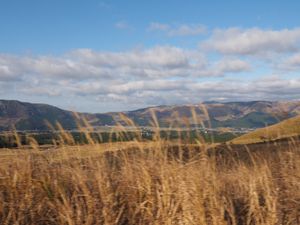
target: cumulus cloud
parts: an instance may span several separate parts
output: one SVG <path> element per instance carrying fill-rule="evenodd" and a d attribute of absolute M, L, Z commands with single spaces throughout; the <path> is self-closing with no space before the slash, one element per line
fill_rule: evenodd
<path fill-rule="evenodd" d="M 98 101 L 99 107 L 112 102 L 116 105 L 136 105 L 141 106 L 150 105 L 192 103 L 207 100 L 246 100 L 269 99 L 273 100 L 286 99 L 300 99 L 300 79 L 290 79 L 278 76 L 253 80 L 250 75 L 243 77 L 246 72 L 255 72 L 255 68 L 251 67 L 251 61 L 246 61 L 241 57 L 234 56 L 208 57 L 198 50 L 191 50 L 169 46 L 158 46 L 153 48 L 118 52 L 110 52 L 96 51 L 89 49 L 77 49 L 59 56 L 43 55 L 14 55 L 0 54 L 0 87 L 9 87 L 5 94 L 14 93 L 16 89 L 19 95 L 30 96 L 50 96 L 57 99 L 82 98 L 91 101 Z M 291 65 L 298 66 L 297 55 L 287 60 Z M 236 78 L 229 79 L 227 75 L 237 74 Z"/>
<path fill-rule="evenodd" d="M 196 51 L 190 51 L 172 47 L 156 47 L 151 49 L 141 50 L 136 50 L 125 52 L 114 53 L 110 52 L 96 52 L 89 49 L 82 49 L 71 52 L 69 55 L 73 60 L 83 63 L 89 66 L 105 72 L 106 76 L 116 78 L 128 80 L 135 79 L 149 79 L 165 77 L 180 77 L 197 76 L 198 72 L 199 71 L 203 70 L 206 64 L 206 59 L 202 54 Z"/>
<path fill-rule="evenodd" d="M 293 55 L 289 57 L 285 60 L 279 65 L 279 68 L 285 70 L 299 70 L 300 68 L 300 55 L 299 53 L 294 55 Z"/>
<path fill-rule="evenodd" d="M 154 22 L 152 24 L 151 22 L 148 28 L 148 31 L 166 31 L 170 29 L 170 26 L 167 24 L 160 23 Z"/>
<path fill-rule="evenodd" d="M 3 81 L 14 81 L 16 78 L 17 80 L 17 78 L 8 66 L 4 65 L 1 66 L 0 64 L 0 80 Z"/>
<path fill-rule="evenodd" d="M 222 97 L 225 101 L 244 100 L 281 100 L 300 99 L 300 94 L 299 90 L 300 86 L 300 79 L 283 79 L 276 76 L 272 76 L 270 77 L 264 77 L 257 79 L 247 80 L 235 79 L 219 81 L 215 82 L 209 81 L 204 82 L 194 83 L 191 87 L 198 95 L 207 99 L 214 100 Z"/>
<path fill-rule="evenodd" d="M 227 29 L 217 29 L 213 31 L 212 35 L 209 39 L 204 42 L 200 43 L 200 46 L 205 49 L 219 52 L 223 54 L 253 55 L 271 53 L 280 53 L 293 52 L 299 50 L 300 44 L 300 28 L 293 29 L 273 30 L 263 30 L 258 28 L 246 29 L 232 28 Z"/>
<path fill-rule="evenodd" d="M 226 59 L 221 60 L 215 64 L 214 71 L 215 69 L 215 74 L 219 74 L 234 73 L 250 71 L 251 69 L 251 65 L 247 62 L 240 59 L 224 58 Z"/>
<path fill-rule="evenodd" d="M 173 37 L 174 36 L 193 36 L 205 33 L 206 32 L 206 28 L 204 25 L 198 24 L 188 24 L 176 25 L 178 26 L 167 24 L 159 23 L 155 22 L 157 23 L 150 23 L 149 28 L 148 26 L 148 31 L 160 31 L 166 33 L 168 37 L 169 36 Z"/>
<path fill-rule="evenodd" d="M 15 57 L 7 56 L 9 55 L 0 54 L 0 81 L 4 81 L 7 82 L 11 81 L 15 81 L 19 79 L 19 71 L 14 67 L 15 65 L 14 61 Z"/>
<path fill-rule="evenodd" d="M 24 77 L 37 77 L 42 78 L 51 77 L 49 78 L 57 77 L 67 79 L 85 79 L 100 78 L 102 79 L 108 77 L 121 75 L 127 72 L 132 75 L 144 75 L 137 72 L 139 68 L 143 69 L 159 68 L 175 66 L 176 63 L 181 64 L 181 59 L 175 56 L 173 59 L 168 57 L 163 62 L 164 54 L 161 49 L 161 53 L 162 61 L 156 58 L 151 58 L 151 54 L 144 53 L 149 57 L 145 60 L 143 65 L 139 65 L 140 61 L 135 62 L 135 58 L 138 58 L 139 53 L 135 54 L 130 52 L 126 53 L 99 53 L 88 50 L 78 50 L 63 56 L 58 57 L 46 56 L 39 56 L 33 57 L 23 56 L 0 56 L 0 74 L 1 78 L 9 76 L 13 78 Z M 156 65 L 156 61 L 158 61 L 158 65 Z"/>
<path fill-rule="evenodd" d="M 203 55 L 199 54 L 189 51 L 184 50 L 180 48 L 164 46 L 159 46 L 154 48 L 143 50 L 136 50 L 132 51 L 115 53 L 107 52 L 96 52 L 90 49 L 81 49 L 74 51 L 71 53 L 73 57 L 86 63 L 97 66 L 114 67 L 122 66 L 126 66 L 134 68 L 140 67 L 147 68 L 166 68 L 170 69 L 188 66 L 191 60 L 191 56 L 196 56 L 200 61 L 204 60 Z"/>
<path fill-rule="evenodd" d="M 205 33 L 206 29 L 205 26 L 201 25 L 181 25 L 176 28 L 169 30 L 168 35 L 171 36 L 190 36 L 197 35 Z"/>
<path fill-rule="evenodd" d="M 64 81 L 68 80 L 74 82 L 90 81 L 99 80 L 106 82 L 110 80 L 117 80 L 121 82 L 135 80 L 141 80 L 145 81 L 153 79 L 183 79 L 205 77 L 212 77 L 223 76 L 227 73 L 236 73 L 244 71 L 249 71 L 250 67 L 249 63 L 239 59 L 227 58 L 214 62 L 208 62 L 206 58 L 202 53 L 192 50 L 186 50 L 179 48 L 167 46 L 159 46 L 157 47 L 148 49 L 123 52 L 99 52 L 88 49 L 80 49 L 69 52 L 61 56 L 30 56 L 0 55 L 0 79 L 23 80 L 34 82 L 43 81 Z"/>
<path fill-rule="evenodd" d="M 211 81 L 197 81 L 189 80 L 167 81 L 153 80 L 146 83 L 142 82 L 138 83 L 130 82 L 120 85 L 113 85 L 106 90 L 109 94 L 95 93 L 98 99 L 102 101 L 114 101 L 118 100 L 130 104 L 134 103 L 151 105 L 170 104 L 197 103 L 197 102 L 211 100 L 235 101 L 248 100 L 281 100 L 300 99 L 300 95 L 299 91 L 300 87 L 300 79 L 292 79 L 290 80 L 271 77 L 253 80 L 241 80 L 237 79 L 233 80 Z"/>

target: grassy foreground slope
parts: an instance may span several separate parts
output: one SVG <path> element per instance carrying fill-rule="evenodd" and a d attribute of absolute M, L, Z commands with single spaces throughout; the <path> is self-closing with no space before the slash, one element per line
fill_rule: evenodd
<path fill-rule="evenodd" d="M 292 137 L 295 136 L 300 135 L 300 116 L 296 116 L 296 117 L 285 120 L 277 124 L 263 128 L 257 130 L 241 136 L 231 141 L 231 143 L 238 144 L 245 144 L 262 142 L 274 140 L 282 138 Z"/>
<path fill-rule="evenodd" d="M 193 146 L 189 145 L 185 147 L 178 143 L 171 146 L 167 143 L 158 140 L 150 143 L 134 142 L 127 146 L 93 144 L 81 146 L 63 146 L 59 148 L 43 151 L 37 146 L 31 150 L 26 148 L 15 150 L 0 151 L 0 224 L 15 225 L 62 225 L 141 225 L 194 225 L 258 225 L 299 224 L 300 209 L 300 150 L 299 146 L 286 146 L 284 151 L 261 151 L 256 154 L 252 153 L 248 156 L 237 158 L 232 154 L 225 155 L 218 158 L 211 154 L 205 145 Z M 261 147 L 266 150 L 267 144 Z"/>

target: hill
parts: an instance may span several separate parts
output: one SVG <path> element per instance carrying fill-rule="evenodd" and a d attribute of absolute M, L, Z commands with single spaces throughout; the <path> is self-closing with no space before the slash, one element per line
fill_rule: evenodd
<path fill-rule="evenodd" d="M 73 117 L 71 112 L 63 110 L 53 106 L 42 104 L 34 104 L 17 101 L 1 100 L 0 103 L 0 129 L 5 130 L 10 129 L 14 127 L 21 130 L 37 130 L 35 129 L 41 130 L 48 129 L 44 121 L 46 120 L 52 123 L 59 121 L 64 127 L 69 128 L 75 125 Z"/>
<path fill-rule="evenodd" d="M 0 100 L 0 130 L 9 130 L 13 129 L 22 130 L 49 130 L 49 126 L 46 124 L 46 121 L 53 125 L 57 122 L 61 124 L 64 129 L 73 129 L 77 127 L 75 115 L 73 112 L 61 109 L 54 106 L 49 105 L 45 104 L 35 104 L 23 102 L 12 100 Z M 84 116 L 92 125 L 94 121 L 98 125 L 102 125 L 100 121 L 107 123 L 111 123 L 113 121 L 111 116 L 108 115 L 96 114 L 78 113 L 79 116 Z"/>
<path fill-rule="evenodd" d="M 122 113 L 133 121 L 138 126 L 148 126 L 152 124 L 154 114 L 157 118 L 160 127 L 167 127 L 172 126 L 176 127 L 185 125 L 196 126 L 203 125 L 207 127 L 217 128 L 221 127 L 236 128 L 259 128 L 274 124 L 280 121 L 296 116 L 300 114 L 300 102 L 280 102 L 255 101 L 251 102 L 234 102 L 224 103 L 210 102 L 194 105 L 185 105 L 163 106 L 151 107 Z M 76 119 L 73 112 L 61 109 L 50 105 L 42 104 L 35 104 L 9 100 L 0 100 L 0 130 L 8 130 L 15 127 L 18 130 L 46 130 L 50 128 L 44 123 L 47 121 L 52 124 L 58 122 L 66 129 L 73 129 L 77 128 Z M 119 112 L 113 112 L 111 113 L 99 113 L 95 114 L 87 113 L 76 113 L 80 116 L 84 116 L 92 126 L 116 125 L 116 123 L 125 124 Z"/>
<path fill-rule="evenodd" d="M 274 124 L 285 119 L 290 118 L 299 114 L 300 114 L 300 102 L 279 102 L 257 101 L 251 102 L 236 102 L 220 103 L 212 102 L 194 105 L 161 106 L 142 109 L 124 113 L 139 125 L 149 125 L 149 120 L 150 122 L 154 111 L 160 126 L 181 125 L 188 123 L 192 125 L 198 125 L 203 123 L 207 127 L 215 128 L 220 127 L 243 128 L 259 128 Z M 195 112 L 193 116 L 192 110 Z"/>
<path fill-rule="evenodd" d="M 267 141 L 271 141 L 284 138 L 296 136 L 300 135 L 300 116 L 296 116 L 296 117 L 285 120 L 277 124 L 263 128 L 257 130 L 241 136 L 231 141 L 232 143 L 237 144 L 246 144 L 263 142 Z"/>

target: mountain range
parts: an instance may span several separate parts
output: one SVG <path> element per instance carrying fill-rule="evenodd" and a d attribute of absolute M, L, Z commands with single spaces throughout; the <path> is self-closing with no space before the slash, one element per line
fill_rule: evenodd
<path fill-rule="evenodd" d="M 162 127 L 177 126 L 197 126 L 202 125 L 214 128 L 220 127 L 237 128 L 260 128 L 277 123 L 281 121 L 295 116 L 300 115 L 300 101 L 273 102 L 269 101 L 233 102 L 222 103 L 218 102 L 206 102 L 199 104 L 164 106 L 159 106 L 140 109 L 132 111 L 123 112 L 99 113 L 76 113 L 45 104 L 36 104 L 23 102 L 12 100 L 0 100 L 0 130 L 8 130 L 12 129 L 23 130 L 46 130 L 50 129 L 45 121 L 53 125 L 58 121 L 64 129 L 77 129 L 77 117 L 84 117 L 91 126 L 112 126 L 120 123 L 126 125 L 121 114 L 127 117 L 131 120 L 138 126 L 147 126 L 157 124 Z"/>

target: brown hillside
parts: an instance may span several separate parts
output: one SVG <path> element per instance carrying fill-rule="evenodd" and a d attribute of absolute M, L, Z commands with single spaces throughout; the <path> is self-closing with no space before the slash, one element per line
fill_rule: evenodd
<path fill-rule="evenodd" d="M 244 144 L 255 143 L 273 140 L 300 135 L 300 116 L 297 116 L 283 121 L 277 124 L 256 130 L 256 131 L 243 135 L 233 140 L 232 143 L 237 144 Z"/>

